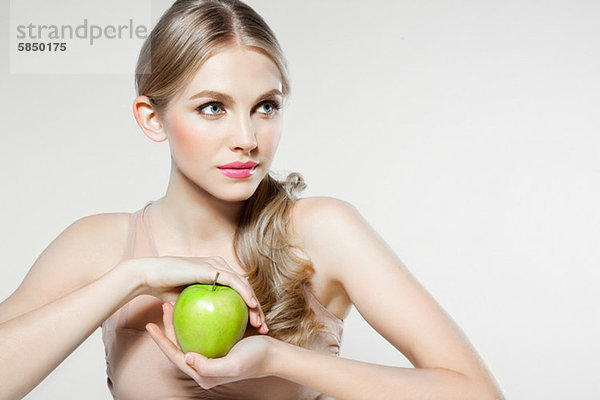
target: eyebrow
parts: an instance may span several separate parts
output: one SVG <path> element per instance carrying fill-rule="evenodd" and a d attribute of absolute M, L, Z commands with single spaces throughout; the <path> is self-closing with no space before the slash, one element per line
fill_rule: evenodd
<path fill-rule="evenodd" d="M 236 103 L 231 96 L 224 93 L 219 92 L 210 90 L 204 90 L 199 92 L 192 96 L 189 100 L 192 100 L 201 97 L 209 97 L 217 99 L 219 101 L 223 102 Z M 278 89 L 273 89 L 264 93 L 257 98 L 257 102 L 267 99 L 271 98 L 276 95 L 283 96 L 282 92 Z"/>

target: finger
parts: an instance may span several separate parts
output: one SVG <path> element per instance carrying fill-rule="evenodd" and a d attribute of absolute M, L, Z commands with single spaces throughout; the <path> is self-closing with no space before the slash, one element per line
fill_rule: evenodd
<path fill-rule="evenodd" d="M 250 322 L 254 327 L 259 328 L 266 323 L 266 319 L 263 312 L 262 307 L 258 301 L 256 296 L 253 291 L 246 278 L 243 278 L 244 281 L 250 288 L 252 290 L 253 304 L 256 304 L 256 307 L 249 307 L 249 316 Z"/>
<path fill-rule="evenodd" d="M 196 370 L 198 374 L 204 377 L 233 377 L 238 376 L 233 372 L 235 369 L 231 357 L 209 358 L 205 357 L 204 355 L 192 352 L 185 353 L 185 362 Z"/>
<path fill-rule="evenodd" d="M 260 331 L 258 332 L 261 333 L 266 333 L 268 330 L 267 324 L 264 315 L 261 310 L 254 309 L 250 309 L 249 312 L 249 316 L 250 324 Z"/>
<path fill-rule="evenodd" d="M 169 303 L 163 303 L 163 321 L 166 335 L 168 339 L 169 339 L 180 349 L 175 333 L 173 323 L 173 307 L 172 303 L 168 302 Z"/>
<path fill-rule="evenodd" d="M 235 289 L 245 300 L 249 307 L 254 308 L 260 305 L 257 301 L 252 301 L 256 299 L 253 290 L 248 281 L 240 276 L 240 275 L 232 269 L 224 258 L 220 256 L 215 256 L 207 258 L 218 271 L 226 275 L 226 279 L 231 283 L 226 284 Z M 224 282 L 220 277 L 218 282 L 222 284 Z"/>
<path fill-rule="evenodd" d="M 253 291 L 248 282 L 243 280 L 237 273 L 227 270 L 223 269 L 215 268 L 213 275 L 209 278 L 207 277 L 210 281 L 214 280 L 214 274 L 217 270 L 220 274 L 217 283 L 233 288 L 244 300 L 249 307 L 253 309 L 260 306 L 255 298 Z"/>
<path fill-rule="evenodd" d="M 240 282 L 240 287 L 247 288 L 248 292 L 248 296 L 250 296 L 250 301 L 245 299 L 249 309 L 249 318 L 250 324 L 256 328 L 260 328 L 264 324 L 266 324 L 266 319 L 263 312 L 262 308 L 255 295 L 251 287 L 245 278 L 240 277 L 236 273 L 236 277 Z M 242 293 L 234 286 L 230 286 L 240 294 Z"/>
<path fill-rule="evenodd" d="M 215 271 L 219 272 L 218 283 L 229 286 L 238 292 L 247 304 L 249 308 L 249 318 L 250 324 L 259 330 L 259 332 L 264 334 L 268 332 L 268 328 L 262 308 L 256 297 L 252 288 L 247 279 L 232 271 L 229 266 L 223 258 L 219 256 L 215 256 L 207 258 L 208 263 L 215 268 Z"/>
<path fill-rule="evenodd" d="M 167 338 L 156 324 L 152 323 L 148 323 L 145 327 L 152 338 L 157 344 L 166 357 L 181 370 L 196 380 L 201 378 L 195 369 L 188 365 L 185 360 L 185 354 L 179 349 Z"/>
<path fill-rule="evenodd" d="M 263 334 L 267 334 L 269 332 L 269 328 L 265 320 L 259 329 L 259 333 Z"/>
<path fill-rule="evenodd" d="M 259 330 L 260 333 L 267 333 L 268 329 L 264 312 L 253 291 L 254 300 L 258 303 L 257 307 L 249 308 L 249 316 L 250 324 Z M 243 279 L 247 281 L 246 277 Z"/>
<path fill-rule="evenodd" d="M 268 329 L 266 318 L 262 309 L 259 305 L 258 310 L 260 314 L 261 329 L 265 331 L 261 333 L 265 333 L 269 330 Z"/>
<path fill-rule="evenodd" d="M 254 318 L 251 318 L 251 324 L 258 328 L 265 320 L 263 310 L 255 295 L 254 291 L 247 278 L 231 270 L 224 260 L 220 257 L 216 255 L 216 263 L 220 267 L 224 267 L 219 271 L 224 271 L 236 281 L 239 281 L 239 286 L 235 284 L 228 285 L 236 290 L 244 299 L 251 311 L 255 311 L 253 314 Z M 239 290 L 238 287 L 243 288 L 243 292 Z M 232 274 L 229 274 L 230 270 Z"/>

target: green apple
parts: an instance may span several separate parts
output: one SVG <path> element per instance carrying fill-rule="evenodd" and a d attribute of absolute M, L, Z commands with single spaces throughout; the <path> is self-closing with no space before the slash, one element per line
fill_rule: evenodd
<path fill-rule="evenodd" d="M 180 293 L 176 301 L 173 312 L 173 325 L 177 340 L 183 352 L 195 352 L 210 358 L 224 357 L 229 351 L 244 335 L 248 321 L 248 308 L 242 297 L 233 289 L 227 286 L 220 285 L 213 282 L 213 284 L 194 284 L 187 287 Z"/>

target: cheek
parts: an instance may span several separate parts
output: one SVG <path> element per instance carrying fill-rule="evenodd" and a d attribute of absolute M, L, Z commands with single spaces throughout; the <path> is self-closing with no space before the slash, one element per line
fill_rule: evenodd
<path fill-rule="evenodd" d="M 278 121 L 263 125 L 261 128 L 261 135 L 259 141 L 259 150 L 265 153 L 269 152 L 269 155 L 273 156 L 277 149 L 281 138 L 282 132 L 282 125 L 281 121 Z"/>
<path fill-rule="evenodd" d="M 209 144 L 206 140 L 207 136 L 202 127 L 192 121 L 188 117 L 174 116 L 169 120 L 169 127 L 168 125 L 170 147 L 174 157 L 177 162 L 183 164 L 189 163 L 196 159 L 204 159 L 202 153 L 210 151 Z"/>
<path fill-rule="evenodd" d="M 274 137 L 273 138 L 272 143 L 271 150 L 273 154 L 275 153 L 278 147 L 281 137 L 281 131 L 278 131 Z"/>

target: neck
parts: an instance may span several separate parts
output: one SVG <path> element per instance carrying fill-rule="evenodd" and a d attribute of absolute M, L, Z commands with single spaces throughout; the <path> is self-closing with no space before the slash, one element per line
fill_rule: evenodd
<path fill-rule="evenodd" d="M 217 198 L 199 187 L 173 168 L 166 194 L 158 200 L 153 202 L 147 211 L 152 231 L 158 247 L 171 252 L 179 252 L 192 255 L 204 253 L 205 249 L 228 249 L 232 248 L 234 234 L 242 211 L 246 201 L 228 201 Z"/>

